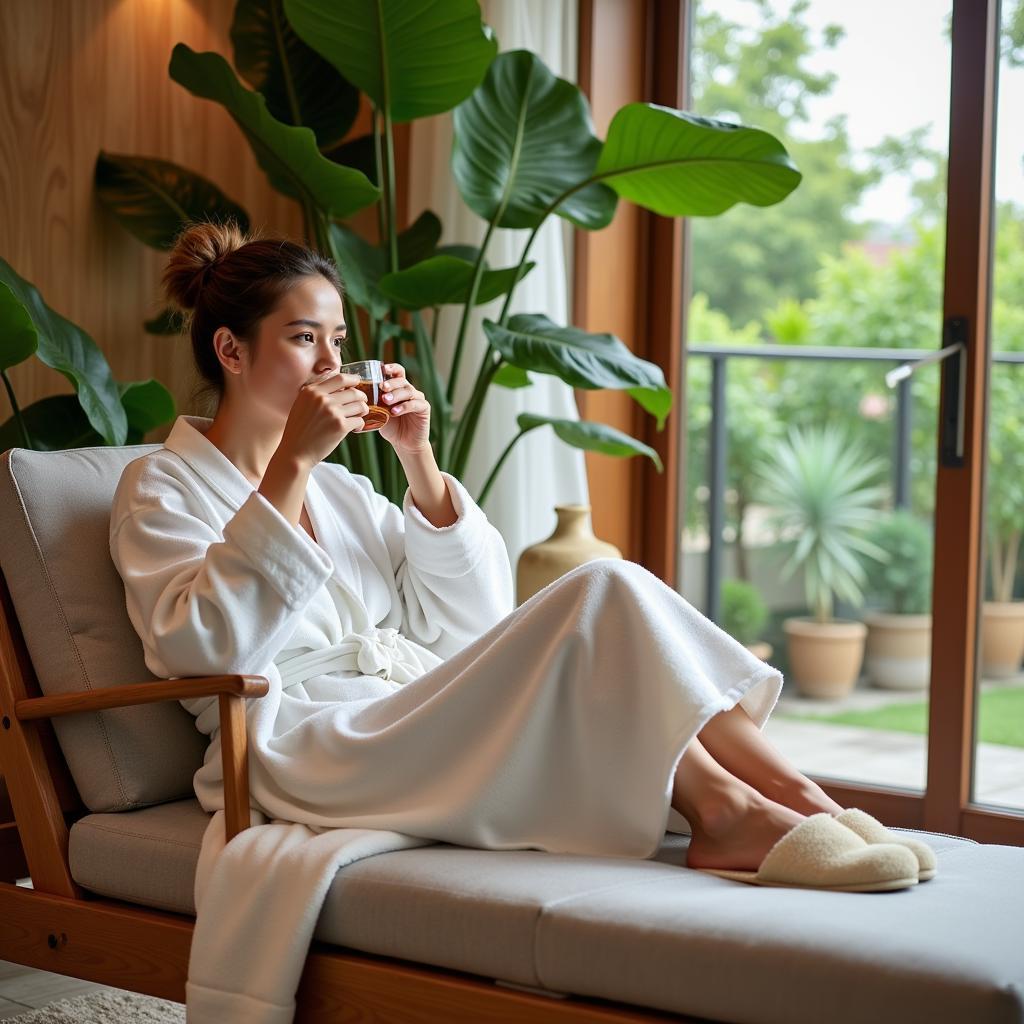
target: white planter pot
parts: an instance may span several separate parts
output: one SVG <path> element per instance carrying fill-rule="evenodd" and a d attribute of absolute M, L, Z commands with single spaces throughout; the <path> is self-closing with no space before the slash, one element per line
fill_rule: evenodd
<path fill-rule="evenodd" d="M 867 672 L 873 685 L 884 689 L 901 690 L 924 690 L 929 686 L 932 620 L 931 614 L 904 614 L 873 612 L 864 614 L 868 629 L 865 660 Z"/>
<path fill-rule="evenodd" d="M 1021 671 L 1021 663 L 1024 656 L 1024 601 L 1019 600 L 1007 602 L 983 601 L 981 645 L 982 649 L 982 675 L 989 678 L 998 679 L 1014 676 Z"/>

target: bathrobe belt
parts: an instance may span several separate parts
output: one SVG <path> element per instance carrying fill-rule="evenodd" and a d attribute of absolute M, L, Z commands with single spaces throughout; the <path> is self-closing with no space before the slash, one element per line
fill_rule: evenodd
<path fill-rule="evenodd" d="M 327 647 L 301 652 L 276 662 L 285 688 L 321 674 L 339 670 L 352 670 L 364 675 L 373 675 L 400 683 L 407 682 L 421 674 L 422 668 L 417 657 L 397 629 L 390 627 L 381 628 L 370 626 L 367 631 L 347 633 L 339 642 Z"/>

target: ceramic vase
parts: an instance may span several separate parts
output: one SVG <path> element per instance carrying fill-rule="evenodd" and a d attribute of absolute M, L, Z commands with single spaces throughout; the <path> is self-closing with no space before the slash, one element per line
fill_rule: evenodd
<path fill-rule="evenodd" d="M 553 507 L 558 521 L 553 533 L 546 539 L 523 550 L 517 562 L 516 583 L 517 605 L 521 604 L 546 586 L 577 566 L 598 558 L 623 558 L 621 552 L 615 545 L 598 539 L 591 528 L 591 505 L 561 505 Z"/>

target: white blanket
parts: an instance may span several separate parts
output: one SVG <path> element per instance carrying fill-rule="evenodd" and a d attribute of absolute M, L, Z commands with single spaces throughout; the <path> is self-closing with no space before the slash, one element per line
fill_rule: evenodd
<path fill-rule="evenodd" d="M 189 1021 L 286 1021 L 294 1007 L 294 991 L 325 894 L 339 866 L 375 853 L 438 842 L 490 849 L 521 849 L 644 858 L 654 855 L 669 823 L 673 771 L 688 742 L 712 715 L 740 701 L 760 728 L 782 692 L 782 675 L 748 651 L 647 570 L 629 561 L 600 559 L 577 568 L 514 609 L 512 573 L 503 539 L 458 480 L 444 473 L 459 521 L 440 530 L 429 523 L 406 493 L 401 510 L 375 491 L 368 479 L 324 462 L 311 475 L 305 502 L 317 541 L 286 520 L 203 434 L 209 419 L 181 416 L 161 448 L 126 466 L 111 515 L 111 555 L 125 582 L 127 608 L 154 674 L 166 678 L 233 672 L 267 676 L 270 692 L 246 703 L 253 827 L 223 844 L 223 792 L 217 706 L 213 697 L 182 700 L 211 741 L 194 782 L 198 800 L 213 816 L 204 840 L 196 886 L 197 920 L 189 973 Z"/>

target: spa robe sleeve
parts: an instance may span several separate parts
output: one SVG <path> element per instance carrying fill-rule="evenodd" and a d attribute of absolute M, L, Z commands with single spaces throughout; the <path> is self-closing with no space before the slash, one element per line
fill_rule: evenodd
<path fill-rule="evenodd" d="M 197 501 L 184 482 L 166 475 L 157 487 L 144 487 L 144 497 L 115 498 L 110 531 L 110 554 L 124 582 L 128 615 L 144 643 L 147 667 L 162 678 L 231 673 L 261 674 L 296 629 L 310 600 L 334 570 L 330 557 L 300 528 L 292 525 L 262 494 L 254 490 L 222 528 L 223 538 L 198 514 Z M 210 703 L 208 697 L 180 702 L 196 716 Z"/>
<path fill-rule="evenodd" d="M 386 544 L 402 605 L 402 633 L 444 659 L 453 656 L 514 610 L 514 579 L 504 539 L 458 479 L 442 470 L 458 518 L 453 525 L 434 527 L 414 503 L 411 488 L 406 488 L 402 509 L 375 490 L 368 477 L 353 474 L 351 478 L 365 491 Z"/>

